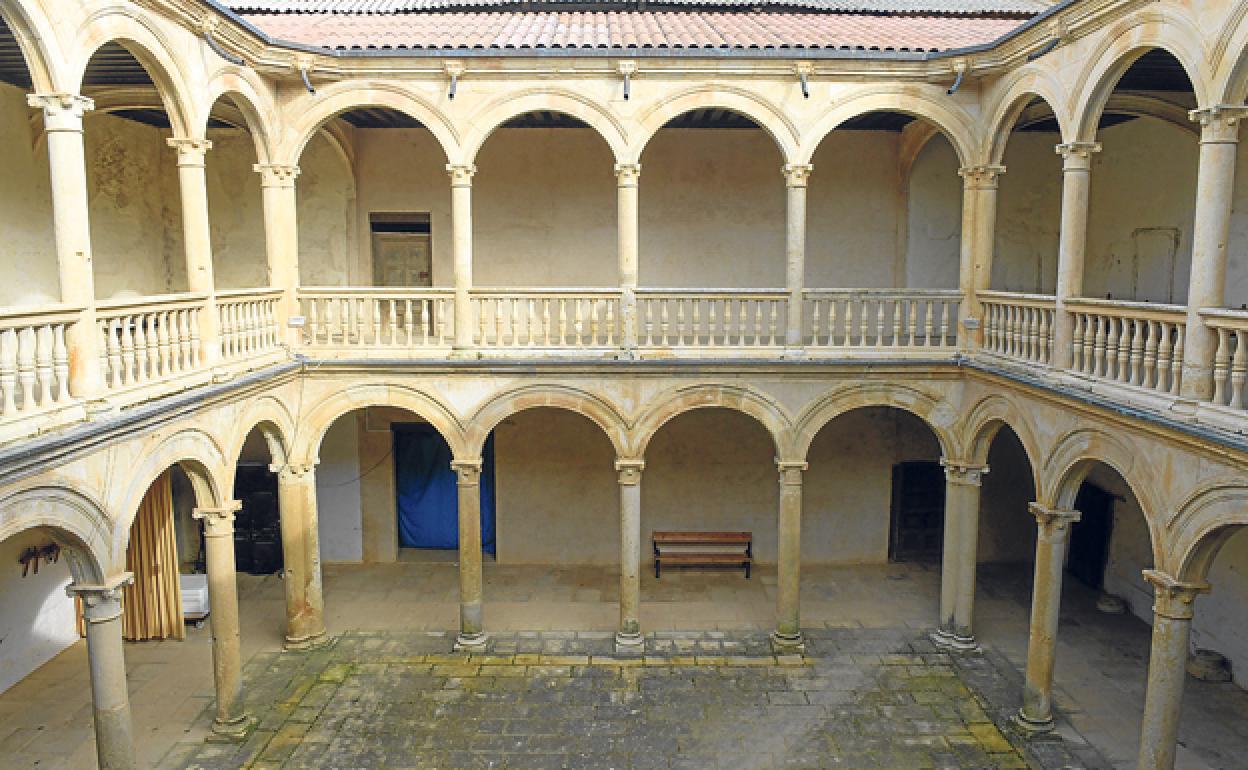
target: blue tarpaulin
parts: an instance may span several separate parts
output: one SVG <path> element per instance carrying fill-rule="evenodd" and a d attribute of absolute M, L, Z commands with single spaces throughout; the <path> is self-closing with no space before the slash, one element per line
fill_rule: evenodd
<path fill-rule="evenodd" d="M 422 424 L 394 424 L 393 429 L 397 511 L 400 546 L 418 548 L 453 549 L 458 547 L 458 500 L 456 476 L 451 467 L 452 454 L 448 445 L 433 426 Z M 495 504 L 493 435 L 485 443 L 481 480 L 481 523 L 483 551 L 494 552 Z"/>

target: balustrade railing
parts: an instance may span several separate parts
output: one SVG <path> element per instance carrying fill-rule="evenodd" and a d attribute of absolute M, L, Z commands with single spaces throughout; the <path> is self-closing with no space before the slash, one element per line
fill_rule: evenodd
<path fill-rule="evenodd" d="M 1105 300 L 1080 299 L 1067 301 L 1066 307 L 1074 316 L 1073 371 L 1089 376 L 1144 388 L 1171 395 L 1178 395 L 1181 381 L 1185 324 L 1185 310 L 1182 306 Z"/>
<path fill-rule="evenodd" d="M 981 291 L 976 293 L 984 310 L 983 330 L 984 334 L 983 348 L 989 352 L 1031 363 L 1050 364 L 1052 360 L 1055 301 L 1053 296 L 993 291 Z"/>
<path fill-rule="evenodd" d="M 205 296 L 183 294 L 100 302 L 97 307 L 97 325 L 100 336 L 100 364 L 105 388 L 114 389 L 165 379 L 199 369 L 202 363 L 199 317 L 204 310 Z"/>
<path fill-rule="evenodd" d="M 806 334 L 807 343 L 816 348 L 938 348 L 952 346 L 955 342 L 960 293 L 955 290 L 924 290 L 821 289 L 804 291 Z"/>
<path fill-rule="evenodd" d="M 620 342 L 620 291 L 612 289 L 519 289 L 475 289 L 471 295 L 475 327 L 473 338 L 476 345 L 486 349 L 509 348 L 589 348 L 616 347 Z"/>
<path fill-rule="evenodd" d="M 454 333 L 453 290 L 447 289 L 332 288 L 309 288 L 298 291 L 305 322 L 303 343 L 312 347 L 349 347 L 433 348 L 449 346 Z"/>
<path fill-rule="evenodd" d="M 9 417 L 45 411 L 71 402 L 68 386 L 69 356 L 65 341 L 65 329 L 78 320 L 81 308 L 57 305 L 50 307 L 18 308 L 6 310 L 0 318 L 0 417 Z"/>
<path fill-rule="evenodd" d="M 679 289 L 646 289 L 637 291 L 637 337 L 639 346 L 645 348 L 764 348 L 783 346 L 785 335 L 787 293 L 783 290 L 716 289 L 702 290 Z"/>
<path fill-rule="evenodd" d="M 281 298 L 281 290 L 266 289 L 223 290 L 217 293 L 217 310 L 220 321 L 220 341 L 221 357 L 223 361 L 233 361 L 260 355 L 277 348 L 280 342 L 277 320 L 277 307 Z"/>
<path fill-rule="evenodd" d="M 1214 392 L 1212 398 L 1213 403 L 1241 410 L 1248 408 L 1248 404 L 1245 400 L 1245 383 L 1248 378 L 1248 311 L 1210 308 L 1201 310 L 1200 314 L 1205 324 L 1217 334 L 1213 373 Z"/>

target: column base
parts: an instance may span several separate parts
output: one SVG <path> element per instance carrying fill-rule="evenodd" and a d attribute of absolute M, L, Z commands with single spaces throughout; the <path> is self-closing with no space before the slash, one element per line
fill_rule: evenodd
<path fill-rule="evenodd" d="M 324 630 L 314 634 L 301 637 L 295 637 L 287 636 L 284 643 L 284 650 L 291 652 L 302 652 L 315 650 L 323 647 L 330 643 L 330 638 Z"/>
<path fill-rule="evenodd" d="M 628 633 L 620 631 L 615 634 L 615 653 L 618 655 L 632 655 L 636 656 L 644 654 L 644 636 L 638 632 Z"/>
<path fill-rule="evenodd" d="M 1055 724 L 1051 716 L 1048 717 L 1043 720 L 1036 720 L 1029 717 L 1021 710 L 1011 718 L 1011 724 L 1017 731 L 1027 737 L 1031 737 L 1045 734 L 1054 730 Z"/>
<path fill-rule="evenodd" d="M 804 639 L 800 632 L 789 634 L 782 633 L 778 631 L 773 631 L 770 637 L 772 646 L 774 652 L 784 654 L 802 653 L 806 650 Z"/>
<path fill-rule="evenodd" d="M 210 733 L 205 740 L 210 743 L 240 743 L 246 740 L 254 730 L 258 723 L 256 719 L 248 715 L 244 715 L 236 719 L 228 721 L 222 721 L 214 720 Z"/>
<path fill-rule="evenodd" d="M 975 652 L 981 649 L 973 635 L 960 635 L 954 632 L 939 629 L 929 633 L 929 640 L 939 649 L 950 652 Z"/>
<path fill-rule="evenodd" d="M 467 633 L 461 631 L 458 635 L 454 644 L 454 650 L 458 651 L 475 652 L 481 652 L 485 650 L 488 640 L 487 634 L 483 632 Z"/>

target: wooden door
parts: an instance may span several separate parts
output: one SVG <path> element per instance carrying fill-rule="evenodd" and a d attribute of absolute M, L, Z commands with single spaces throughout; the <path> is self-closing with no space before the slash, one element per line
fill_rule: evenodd
<path fill-rule="evenodd" d="M 908 462 L 895 465 L 893 471 L 890 552 L 890 561 L 939 561 L 942 552 L 945 496 L 945 478 L 943 468 L 936 462 Z"/>
<path fill-rule="evenodd" d="M 431 247 L 430 234 L 426 232 L 372 232 L 372 247 L 375 285 L 386 287 L 431 287 Z"/>

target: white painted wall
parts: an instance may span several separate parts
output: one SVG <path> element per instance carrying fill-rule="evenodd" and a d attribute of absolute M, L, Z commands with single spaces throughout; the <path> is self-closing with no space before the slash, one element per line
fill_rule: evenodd
<path fill-rule="evenodd" d="M 929 288 L 958 288 L 962 204 L 962 181 L 957 172 L 959 164 L 955 150 L 944 137 L 934 137 L 920 152 L 911 170 L 909 205 L 909 243 L 906 259 L 906 286 Z"/>
<path fill-rule="evenodd" d="M 1226 542 L 1214 561 L 1208 579 L 1213 591 L 1198 598 L 1193 623 L 1192 639 L 1195 647 L 1213 649 L 1230 659 L 1234 681 L 1241 687 L 1248 687 L 1248 619 L 1244 609 L 1248 604 L 1248 532 L 1240 530 Z"/>
<path fill-rule="evenodd" d="M 991 284 L 994 289 L 1009 291 L 1053 294 L 1055 290 L 1059 244 L 1062 177 L 1062 161 L 1054 148 L 1060 141 L 1060 134 L 1045 132 L 1015 132 L 1009 138 L 1003 160 L 1007 172 L 999 177 L 996 242 Z"/>
<path fill-rule="evenodd" d="M 0 628 L 0 693 L 6 690 L 76 641 L 78 637 L 75 627 L 74 602 L 64 592 L 71 578 L 67 562 L 64 558 L 54 564 L 43 563 L 37 575 L 32 572 L 23 579 L 18 559 L 27 547 L 39 547 L 52 542 L 48 536 L 35 531 L 27 531 L 0 542 Z"/>
<path fill-rule="evenodd" d="M 224 289 L 261 287 L 268 284 L 260 177 L 253 169 L 256 159 L 255 147 L 249 132 L 233 129 L 213 129 L 208 134 L 213 146 L 207 155 L 205 163 L 215 283 L 217 287 Z"/>
<path fill-rule="evenodd" d="M 358 562 L 362 560 L 362 523 L 359 480 L 360 472 L 357 426 L 355 414 L 348 414 L 334 422 L 327 432 L 320 449 L 320 463 L 316 469 L 316 475 L 320 542 L 322 559 L 328 562 Z"/>
<path fill-rule="evenodd" d="M 0 306 L 58 303 L 60 294 L 52 224 L 50 183 L 46 143 L 34 144 L 24 90 L 0 82 L 0 168 L 0 234 L 0 263 L 7 276 L 20 276 L 21 280 L 0 281 Z"/>

